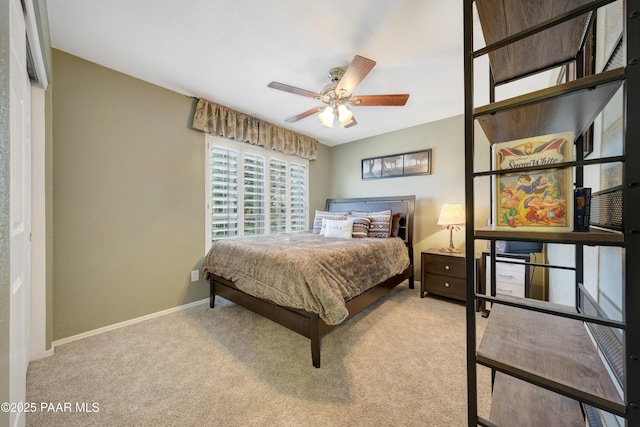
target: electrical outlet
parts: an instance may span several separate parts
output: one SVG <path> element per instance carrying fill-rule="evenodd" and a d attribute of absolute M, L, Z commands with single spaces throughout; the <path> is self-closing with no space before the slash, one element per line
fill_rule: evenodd
<path fill-rule="evenodd" d="M 199 270 L 195 270 L 191 271 L 191 282 L 195 282 L 199 280 Z"/>

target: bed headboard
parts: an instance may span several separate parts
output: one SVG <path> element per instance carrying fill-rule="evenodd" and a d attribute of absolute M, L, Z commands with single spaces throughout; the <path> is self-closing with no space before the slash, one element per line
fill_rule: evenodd
<path fill-rule="evenodd" d="M 411 261 L 413 265 L 413 248 L 412 244 L 413 236 L 413 221 L 415 206 L 415 195 L 409 195 L 407 196 L 370 197 L 362 198 L 352 198 L 330 199 L 326 200 L 325 210 L 334 212 L 349 211 L 355 210 L 360 211 L 368 211 L 370 212 L 391 209 L 392 213 L 406 213 L 406 220 L 400 231 L 403 239 L 408 248 Z"/>

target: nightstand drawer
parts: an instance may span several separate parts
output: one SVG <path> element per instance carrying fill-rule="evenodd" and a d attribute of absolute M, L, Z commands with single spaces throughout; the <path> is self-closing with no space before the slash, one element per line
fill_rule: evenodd
<path fill-rule="evenodd" d="M 465 275 L 465 260 L 464 258 L 436 255 L 428 255 L 426 266 L 426 272 L 432 274 L 442 275 L 455 277 L 464 279 Z"/>
<path fill-rule="evenodd" d="M 515 259 L 500 257 L 496 257 L 496 271 L 502 270 L 505 271 L 524 271 L 525 267 L 524 260 L 520 259 Z M 505 260 L 510 262 L 501 262 L 501 260 Z"/>
<path fill-rule="evenodd" d="M 496 295 L 503 295 L 521 297 L 525 297 L 525 292 L 524 283 L 517 284 L 502 282 L 498 279 L 496 282 Z"/>
<path fill-rule="evenodd" d="M 524 266 L 522 266 L 520 271 L 506 270 L 501 269 L 500 265 L 496 264 L 496 282 L 500 282 L 505 283 L 524 286 L 525 280 L 525 275 Z M 487 275 L 487 281 L 490 281 L 490 270 Z"/>
<path fill-rule="evenodd" d="M 466 283 L 465 279 L 462 279 L 448 276 L 426 273 L 425 276 L 425 283 L 424 288 L 427 292 L 458 299 L 464 300 L 466 293 Z"/>

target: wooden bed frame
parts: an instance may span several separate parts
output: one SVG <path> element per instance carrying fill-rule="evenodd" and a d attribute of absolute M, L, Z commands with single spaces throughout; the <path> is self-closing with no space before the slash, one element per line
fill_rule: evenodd
<path fill-rule="evenodd" d="M 320 368 L 320 350 L 322 337 L 327 334 L 338 325 L 327 325 L 317 314 L 303 310 L 281 306 L 247 294 L 236 288 L 233 282 L 209 273 L 207 279 L 210 283 L 210 307 L 214 308 L 216 294 L 228 300 L 253 311 L 294 331 L 310 339 L 313 367 Z M 346 303 L 349 314 L 345 321 L 385 295 L 402 282 L 408 279 L 410 288 L 414 289 L 413 258 L 413 218 L 415 206 L 415 196 L 400 196 L 342 199 L 327 199 L 325 207 L 326 211 L 377 211 L 391 209 L 393 213 L 401 212 L 406 214 L 406 219 L 400 233 L 407 246 L 410 261 L 410 265 L 405 271 L 382 282 L 350 300 Z"/>

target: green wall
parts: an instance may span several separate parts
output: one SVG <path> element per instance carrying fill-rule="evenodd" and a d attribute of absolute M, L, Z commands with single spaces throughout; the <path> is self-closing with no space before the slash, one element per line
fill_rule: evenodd
<path fill-rule="evenodd" d="M 333 149 L 323 144 L 317 144 L 318 160 L 309 162 L 309 177 L 310 185 L 309 206 L 310 224 L 313 220 L 316 209 L 324 209 L 325 205 L 326 199 L 332 197 L 331 192 L 331 166 Z"/>
<path fill-rule="evenodd" d="M 204 134 L 189 128 L 195 102 L 190 98 L 53 49 L 53 287 L 53 339 L 57 340 L 202 299 L 208 297 L 208 285 L 203 281 L 190 283 L 190 272 L 199 267 L 204 254 L 205 189 L 204 164 Z M 319 145 L 319 160 L 310 162 L 310 179 L 318 183 L 318 189 L 310 188 L 310 204 L 322 207 L 328 192 L 327 168 L 328 147 Z"/>
<path fill-rule="evenodd" d="M 53 61 L 53 339 L 59 339 L 201 299 L 208 295 L 204 282 L 190 283 L 190 271 L 198 268 L 204 249 L 204 136 L 199 132 L 189 129 L 189 116 L 194 102 L 189 98 L 99 66 L 54 49 Z"/>

